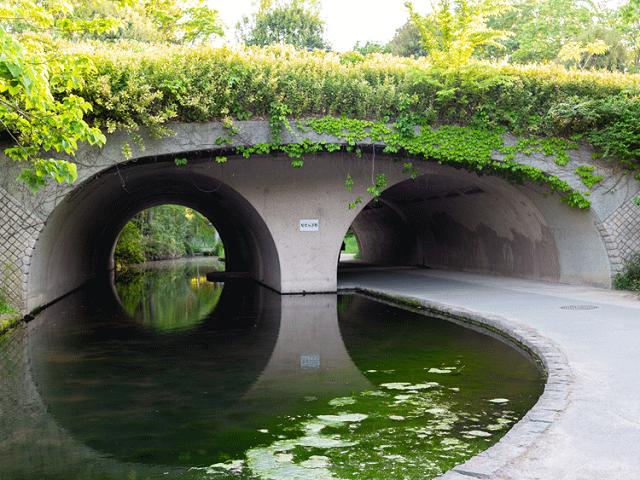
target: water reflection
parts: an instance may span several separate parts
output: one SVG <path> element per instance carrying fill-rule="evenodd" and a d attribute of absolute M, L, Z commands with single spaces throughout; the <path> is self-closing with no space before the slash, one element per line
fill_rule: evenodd
<path fill-rule="evenodd" d="M 192 279 L 201 280 L 202 264 L 160 271 L 116 285 L 117 296 L 104 283 L 76 292 L 48 309 L 0 345 L 1 398 L 0 443 L 0 479 L 134 478 L 249 479 L 431 478 L 490 445 L 532 405 L 542 389 L 542 377 L 533 364 L 520 353 L 496 339 L 445 321 L 426 318 L 355 296 L 317 295 L 284 297 L 250 282 L 239 281 L 193 289 Z"/>
<path fill-rule="evenodd" d="M 339 326 L 337 308 L 337 295 L 289 295 L 281 297 L 281 313 L 279 330 L 276 343 L 267 365 L 255 383 L 245 395 L 244 400 L 252 400 L 257 406 L 261 402 L 271 403 L 280 410 L 285 411 L 292 407 L 291 401 L 297 401 L 302 398 L 331 398 L 369 389 L 372 385 L 352 361 L 345 347 Z"/>
<path fill-rule="evenodd" d="M 206 273 L 219 270 L 220 266 L 216 259 L 202 258 L 188 261 L 180 260 L 149 263 L 141 266 L 133 266 L 122 272 L 117 273 L 114 283 L 117 296 L 125 311 L 140 324 L 160 332 L 167 332 L 192 328 L 204 320 L 215 309 L 221 295 L 223 284 L 207 281 Z"/>

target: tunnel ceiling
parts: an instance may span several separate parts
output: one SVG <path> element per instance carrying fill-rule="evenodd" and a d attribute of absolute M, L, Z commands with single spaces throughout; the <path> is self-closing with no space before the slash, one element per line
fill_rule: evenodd
<path fill-rule="evenodd" d="M 385 191 L 383 195 L 384 199 L 400 205 L 420 202 L 429 200 L 449 198 L 465 195 L 472 195 L 485 192 L 477 183 L 465 178 L 463 178 L 433 174 L 434 175 L 425 175 L 409 181 L 399 183 Z"/>

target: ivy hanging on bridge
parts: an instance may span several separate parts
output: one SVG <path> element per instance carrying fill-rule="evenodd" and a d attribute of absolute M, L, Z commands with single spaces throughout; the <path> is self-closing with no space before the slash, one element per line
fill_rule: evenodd
<path fill-rule="evenodd" d="M 335 138 L 336 142 L 320 141 L 316 142 L 306 138 L 297 142 L 283 143 L 282 131 L 272 131 L 273 143 L 263 143 L 251 146 L 239 146 L 233 150 L 247 159 L 254 155 L 285 154 L 290 157 L 293 168 L 302 168 L 305 155 L 342 151 L 360 156 L 365 144 L 375 149 L 377 144 L 383 154 L 420 159 L 467 170 L 482 175 L 487 174 L 500 176 L 516 184 L 522 184 L 527 181 L 543 185 L 560 194 L 562 200 L 570 206 L 582 209 L 589 208 L 590 203 L 585 194 L 576 190 L 567 182 L 538 168 L 518 162 L 517 154 L 530 154 L 535 151 L 553 157 L 558 164 L 566 165 L 567 149 L 577 147 L 574 143 L 552 138 L 530 138 L 511 145 L 505 145 L 503 129 L 452 125 L 445 125 L 436 127 L 415 125 L 409 131 L 399 132 L 397 128 L 384 122 L 332 117 L 296 121 L 294 129 L 299 133 L 313 132 L 319 135 L 329 135 Z M 375 174 L 371 185 L 367 186 L 367 192 L 374 198 L 378 197 L 387 186 L 387 178 L 382 174 Z M 403 162 L 403 171 L 410 178 L 415 178 L 417 173 L 413 162 Z M 270 122 L 270 126 L 277 125 L 292 132 L 294 138 L 296 134 L 286 118 Z M 354 185 L 354 179 L 348 174 L 344 185 L 350 192 Z M 587 183 L 582 169 L 577 172 L 587 187 L 592 188 L 597 182 Z M 364 200 L 358 196 L 348 207 L 354 208 Z"/>
<path fill-rule="evenodd" d="M 233 120 L 269 119 L 273 145 L 256 146 L 239 152 L 245 154 L 282 152 L 290 156 L 294 167 L 303 167 L 305 154 L 342 148 L 359 156 L 365 138 L 373 144 L 385 138 L 387 153 L 396 148 L 398 152 L 486 174 L 497 174 L 518 182 L 526 180 L 546 184 L 560 193 L 568 204 L 584 208 L 589 204 L 584 195 L 573 191 L 566 182 L 519 162 L 519 155 L 537 151 L 553 157 L 559 166 L 569 163 L 568 151 L 584 140 L 597 148 L 598 154 L 616 163 L 632 175 L 640 174 L 640 78 L 636 75 L 596 71 L 576 71 L 557 66 L 494 65 L 477 61 L 458 67 L 435 66 L 426 59 L 399 58 L 381 54 L 356 57 L 332 52 L 305 52 L 286 47 L 234 48 L 186 47 L 115 42 L 110 49 L 95 49 L 91 43 L 60 44 L 61 59 L 68 57 L 85 62 L 90 67 L 80 81 L 68 87 L 64 95 L 75 95 L 93 107 L 83 116 L 89 126 L 105 132 L 129 131 L 135 144 L 142 133 L 160 136 L 170 134 L 171 122 L 221 121 L 228 132 L 216 142 L 221 146 L 229 145 L 236 133 Z M 284 145 L 280 134 L 294 132 L 298 127 L 338 134 L 340 145 L 304 143 Z M 523 139 L 507 146 L 501 135 L 508 131 Z M 288 118 L 314 118 L 308 125 L 289 125 Z M 497 150 L 503 157 L 490 158 L 489 150 Z"/>

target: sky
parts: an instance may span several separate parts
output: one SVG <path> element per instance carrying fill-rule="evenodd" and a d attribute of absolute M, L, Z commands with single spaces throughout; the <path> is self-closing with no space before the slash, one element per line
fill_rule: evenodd
<path fill-rule="evenodd" d="M 406 22 L 408 15 L 404 4 L 406 0 L 321 0 L 321 14 L 326 23 L 326 37 L 332 45 L 333 49 L 339 51 L 344 51 L 352 49 L 356 41 L 364 42 L 369 41 L 387 42 L 392 38 L 396 30 Z M 235 26 L 238 20 L 244 15 L 252 13 L 255 9 L 253 0 L 210 0 L 209 4 L 220 12 L 222 19 L 228 28 L 226 36 L 228 40 L 235 40 Z M 421 3 L 429 4 L 421 0 L 414 2 L 417 6 Z"/>
<path fill-rule="evenodd" d="M 326 36 L 334 50 L 341 51 L 351 50 L 357 41 L 364 43 L 368 41 L 375 41 L 385 43 L 391 40 L 396 30 L 406 22 L 408 15 L 404 4 L 406 0 L 321 0 L 321 14 L 326 22 Z M 255 11 L 255 0 L 209 0 L 209 5 L 218 10 L 227 28 L 226 41 L 235 41 L 235 25 L 241 17 Z M 426 0 L 413 0 L 417 10 L 425 14 L 427 9 L 420 9 L 421 5 L 427 6 L 431 3 Z M 621 4 L 624 0 L 604 0 L 604 3 L 613 6 Z"/>

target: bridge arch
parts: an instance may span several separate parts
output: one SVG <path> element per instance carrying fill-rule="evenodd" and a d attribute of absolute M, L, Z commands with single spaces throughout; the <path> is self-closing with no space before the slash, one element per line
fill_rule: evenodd
<path fill-rule="evenodd" d="M 184 205 L 202 213 L 218 230 L 225 246 L 228 271 L 246 272 L 256 280 L 275 289 L 279 287 L 280 279 L 279 259 L 271 233 L 260 215 L 246 199 L 232 187 L 209 174 L 205 174 L 188 167 L 179 167 L 172 161 L 140 161 L 109 169 L 84 181 L 64 197 L 49 215 L 34 246 L 27 283 L 27 310 L 32 309 L 50 302 L 81 286 L 89 280 L 113 268 L 113 251 L 122 228 L 136 213 L 152 206 L 169 203 Z"/>
<path fill-rule="evenodd" d="M 80 285 L 107 264 L 116 234 L 127 218 L 146 206 L 169 201 L 187 204 L 207 214 L 223 234 L 226 245 L 239 244 L 229 269 L 245 269 L 256 279 L 282 293 L 335 292 L 337 288 L 337 265 L 343 237 L 352 224 L 372 261 L 399 264 L 411 264 L 611 287 L 611 278 L 640 246 L 640 233 L 634 198 L 640 193 L 638 184 L 630 175 L 615 171 L 604 161 L 594 160 L 588 145 L 568 152 L 569 163 L 563 166 L 541 153 L 520 154 L 518 162 L 562 179 L 576 191 L 586 192 L 575 169 L 592 164 L 605 179 L 590 190 L 591 209 L 581 210 L 567 206 L 547 188 L 525 183 L 516 186 L 496 176 L 484 176 L 432 162 L 383 154 L 384 144 L 365 139 L 358 144 L 362 157 L 345 150 L 304 155 L 304 168 L 291 168 L 291 158 L 284 153 L 240 155 L 248 148 L 272 143 L 270 126 L 265 120 L 235 122 L 237 133 L 229 143 L 217 144 L 229 133 L 220 122 L 172 124 L 175 136 L 159 138 L 145 137 L 146 151 L 134 150 L 134 161 L 124 161 L 121 148 L 130 140 L 123 132 L 113 134 L 102 150 L 84 145 L 78 155 L 80 183 L 73 187 L 53 186 L 34 196 L 16 181 L 20 165 L 0 159 L 8 174 L 0 179 L 0 216 L 9 220 L 0 226 L 0 261 L 12 268 L 4 281 L 12 303 L 25 312 L 46 304 Z M 282 131 L 282 145 L 319 142 L 344 145 L 344 139 L 303 130 Z M 385 174 L 389 184 L 376 205 L 370 205 L 368 189 L 377 174 Z M 299 222 L 304 219 L 318 219 L 319 231 L 301 232 Z M 412 161 L 420 177 L 409 181 L 402 163 Z M 188 166 L 177 167 L 174 159 L 188 156 Z M 346 207 L 359 196 L 365 201 L 352 210 Z M 353 189 L 345 189 L 345 178 L 352 178 Z M 103 245 L 90 248 L 91 241 Z"/>
<path fill-rule="evenodd" d="M 430 165 L 425 173 L 416 178 L 394 182 L 380 196 L 361 208 L 350 227 L 358 238 L 361 262 L 377 265 L 413 265 L 439 269 L 475 272 L 568 283 L 579 283 L 609 287 L 612 274 L 610 258 L 598 227 L 598 218 L 593 210 L 581 211 L 561 203 L 558 197 L 533 185 L 516 186 L 494 176 L 481 176 L 439 165 Z"/>

